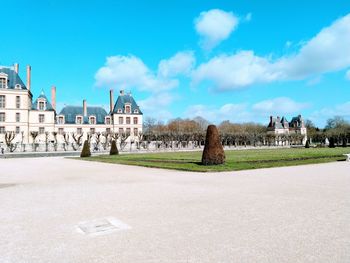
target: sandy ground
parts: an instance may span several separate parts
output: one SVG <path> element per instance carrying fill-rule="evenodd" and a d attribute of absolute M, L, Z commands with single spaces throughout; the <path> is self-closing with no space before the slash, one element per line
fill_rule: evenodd
<path fill-rule="evenodd" d="M 235 172 L 203 174 L 88 162 L 61 158 L 38 158 L 34 159 L 0 159 L 0 262 L 27 263 L 53 262 L 57 263 L 76 262 L 86 263 L 93 262 L 215 262 L 226 263 L 239 262 L 279 263 L 288 262 L 350 263 L 350 163 L 346 162 Z M 112 218 L 128 227 L 119 231 L 103 232 L 99 235 L 89 235 L 79 231 L 78 225 L 83 221 L 90 222 L 102 218 Z"/>

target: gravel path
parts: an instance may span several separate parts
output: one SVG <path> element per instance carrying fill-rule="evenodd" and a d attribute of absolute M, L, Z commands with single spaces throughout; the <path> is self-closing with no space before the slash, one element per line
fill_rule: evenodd
<path fill-rule="evenodd" d="M 345 162 L 223 173 L 193 173 L 81 161 L 59 158 L 0 159 L 0 263 L 40 263 L 141 262 L 187 262 L 230 263 L 239 262 L 280 263 L 289 262 L 350 263 L 350 163 Z"/>

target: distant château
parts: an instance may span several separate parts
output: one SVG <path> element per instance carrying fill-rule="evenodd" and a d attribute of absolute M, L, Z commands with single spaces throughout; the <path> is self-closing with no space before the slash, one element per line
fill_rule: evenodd
<path fill-rule="evenodd" d="M 130 134 L 130 139 L 136 137 L 142 132 L 143 114 L 132 95 L 121 90 L 115 103 L 113 96 L 113 90 L 110 90 L 110 96 L 109 101 L 110 109 L 108 113 L 103 107 L 96 107 L 88 106 L 85 99 L 81 106 L 65 106 L 58 114 L 56 107 L 56 86 L 51 87 L 51 102 L 46 96 L 43 91 L 33 102 L 33 95 L 31 89 L 31 67 L 27 65 L 27 80 L 25 85 L 19 75 L 19 65 L 16 64 L 10 67 L 0 66 L 0 143 L 5 142 L 5 133 L 10 132 L 15 135 L 14 143 L 18 142 L 26 144 L 34 142 L 33 132 L 38 134 L 36 140 L 39 141 L 47 140 L 48 133 L 51 139 L 54 133 L 62 135 L 66 133 L 83 134 L 85 140 L 88 134 L 101 133 L 123 133 Z M 63 141 L 62 136 L 57 136 L 58 140 Z"/>
<path fill-rule="evenodd" d="M 291 121 L 289 123 L 288 120 L 283 116 L 281 119 L 278 115 L 277 117 L 270 116 L 270 121 L 268 125 L 268 133 L 273 134 L 277 135 L 275 136 L 282 135 L 295 135 L 299 134 L 303 137 L 302 140 L 303 144 L 305 144 L 307 139 L 307 129 L 306 129 L 304 121 L 301 115 L 296 116 L 298 117 L 293 117 Z M 279 144 L 281 143 L 280 141 Z"/>

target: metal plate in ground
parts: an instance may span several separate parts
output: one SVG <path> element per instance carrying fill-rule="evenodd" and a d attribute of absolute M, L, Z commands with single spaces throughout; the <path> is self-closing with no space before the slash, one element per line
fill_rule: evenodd
<path fill-rule="evenodd" d="M 120 231 L 130 229 L 130 226 L 119 220 L 115 218 L 109 217 L 105 218 L 96 219 L 88 221 L 83 221 L 78 224 L 78 231 L 81 233 L 88 235 L 102 235 L 109 234 L 116 231 Z"/>

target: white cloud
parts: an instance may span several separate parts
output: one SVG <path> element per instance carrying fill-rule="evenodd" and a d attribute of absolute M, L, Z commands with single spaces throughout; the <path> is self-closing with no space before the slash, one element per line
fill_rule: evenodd
<path fill-rule="evenodd" d="M 275 80 L 279 78 L 279 73 L 271 69 L 272 66 L 267 58 L 260 57 L 254 55 L 253 51 L 242 51 L 232 55 L 221 55 L 215 57 L 206 63 L 201 64 L 193 73 L 192 77 L 193 84 L 197 84 L 203 81 L 208 81 L 213 83 L 217 89 L 224 90 L 234 89 L 244 87 L 255 83 L 268 82 Z"/>
<path fill-rule="evenodd" d="M 208 11 L 200 13 L 199 17 L 195 19 L 195 28 L 197 33 L 202 37 L 201 44 L 204 49 L 209 50 L 216 46 L 222 41 L 228 38 L 235 29 L 239 23 L 239 19 L 231 12 L 226 12 L 222 10 L 218 9 L 213 9 Z"/>
<path fill-rule="evenodd" d="M 286 97 L 273 98 L 275 99 L 265 100 L 257 103 L 252 106 L 253 111 L 257 114 L 263 115 L 265 116 L 274 115 L 293 114 L 297 114 L 301 111 L 309 106 L 307 103 L 300 103 Z"/>
<path fill-rule="evenodd" d="M 125 56 L 119 55 L 107 57 L 105 65 L 98 70 L 95 75 L 95 85 L 98 87 L 118 88 L 127 89 L 136 88 L 142 91 L 149 91 L 155 93 L 173 89 L 179 85 L 179 81 L 176 77 L 180 75 L 188 75 L 194 67 L 195 61 L 194 53 L 191 51 L 183 51 L 178 53 L 168 59 L 164 59 L 159 62 L 157 72 L 152 70 L 138 57 L 131 55 Z"/>
<path fill-rule="evenodd" d="M 244 122 L 250 120 L 250 114 L 246 110 L 247 106 L 244 104 L 226 104 L 220 107 L 210 106 L 199 104 L 188 107 L 185 113 L 186 117 L 192 118 L 200 116 L 212 122 L 217 123 L 226 120 L 230 120 L 236 122 Z"/>
<path fill-rule="evenodd" d="M 264 123 L 268 122 L 268 116 L 272 115 L 277 116 L 289 115 L 289 117 L 294 115 L 301 114 L 301 111 L 309 106 L 307 103 L 303 103 L 297 102 L 289 98 L 285 97 L 280 97 L 269 100 L 265 100 L 251 105 L 243 104 L 225 104 L 220 107 L 214 106 L 210 106 L 199 104 L 188 107 L 185 113 L 186 117 L 193 118 L 197 116 L 200 116 L 206 119 L 215 123 L 219 123 L 225 120 L 229 120 L 232 122 L 240 123 L 245 122 L 255 122 Z"/>
<path fill-rule="evenodd" d="M 155 118 L 158 120 L 167 120 L 171 118 L 172 118 L 172 114 L 167 110 L 164 109 L 167 109 L 177 98 L 177 96 L 168 92 L 162 92 L 158 93 L 153 93 L 147 98 L 143 100 L 138 100 L 138 104 L 145 115 L 145 116 Z"/>
<path fill-rule="evenodd" d="M 150 111 L 162 109 L 167 106 L 168 106 L 174 101 L 175 97 L 171 94 L 166 92 L 161 92 L 163 93 L 153 94 L 146 99 L 138 101 L 139 106 L 145 111 Z"/>
<path fill-rule="evenodd" d="M 327 119 L 332 118 L 335 116 L 340 116 L 350 121 L 350 101 L 348 101 L 343 103 L 336 105 L 332 107 L 325 107 L 310 114 L 309 119 L 311 119 L 314 123 L 320 127 L 324 127 L 326 123 Z"/>
<path fill-rule="evenodd" d="M 345 76 L 347 80 L 350 80 L 350 69 L 346 72 Z"/>
<path fill-rule="evenodd" d="M 240 51 L 232 55 L 220 55 L 213 58 L 207 62 L 200 65 L 194 70 L 193 77 L 193 83 L 198 84 L 204 81 L 212 82 L 215 88 L 221 90 L 227 90 L 234 89 L 260 83 L 264 83 L 276 81 L 299 80 L 312 77 L 326 73 L 340 70 L 350 66 L 350 13 L 348 15 L 337 20 L 330 26 L 321 30 L 314 38 L 304 43 L 297 53 L 293 55 L 281 57 L 273 60 L 269 57 L 256 56 L 253 51 Z"/>
<path fill-rule="evenodd" d="M 119 87 L 124 89 L 137 88 L 140 90 L 153 91 L 157 91 L 168 90 L 178 86 L 178 81 L 175 79 L 158 78 L 143 62 L 141 59 L 131 55 L 127 56 L 119 56 L 115 56 L 107 57 L 107 60 L 104 66 L 99 69 L 95 75 L 95 85 L 99 87 L 105 87 L 114 88 Z"/>
<path fill-rule="evenodd" d="M 182 51 L 184 52 L 179 52 L 169 59 L 165 59 L 160 61 L 158 68 L 158 75 L 164 78 L 177 76 L 178 75 L 183 74 L 188 75 L 193 68 L 195 64 L 195 60 L 194 53 L 191 51 Z"/>

